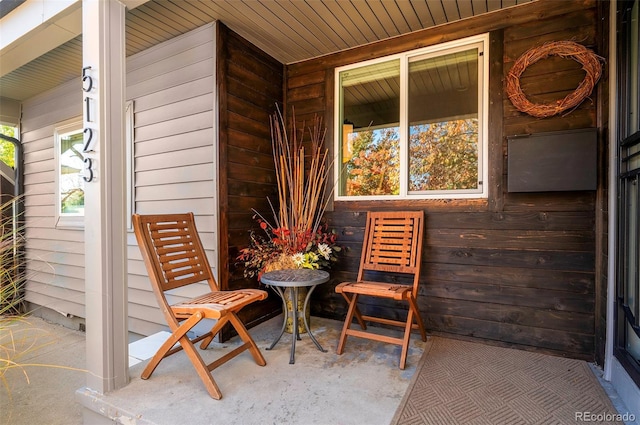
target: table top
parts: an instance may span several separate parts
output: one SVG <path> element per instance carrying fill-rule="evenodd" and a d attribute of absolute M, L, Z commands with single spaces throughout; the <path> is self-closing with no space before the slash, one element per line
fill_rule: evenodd
<path fill-rule="evenodd" d="M 261 276 L 260 280 L 263 284 L 282 287 L 297 287 L 312 286 L 329 281 L 329 273 L 323 270 L 301 269 L 285 269 L 283 270 L 277 270 L 265 273 Z"/>

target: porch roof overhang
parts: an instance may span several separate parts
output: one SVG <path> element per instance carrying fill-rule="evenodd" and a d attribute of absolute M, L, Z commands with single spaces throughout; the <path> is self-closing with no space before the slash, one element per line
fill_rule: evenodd
<path fill-rule="evenodd" d="M 174 0 L 120 0 L 127 6 L 126 47 L 129 56 L 210 22 L 218 20 L 284 64 L 295 63 L 431 27 L 531 2 L 536 0 L 409 0 L 395 1 L 373 0 L 331 1 L 273 0 L 202 0 L 196 1 Z M 0 0 L 20 3 L 0 17 L 0 99 L 11 99 L 19 102 L 77 77 L 82 66 L 82 0 L 60 0 L 53 2 L 41 0 Z"/>

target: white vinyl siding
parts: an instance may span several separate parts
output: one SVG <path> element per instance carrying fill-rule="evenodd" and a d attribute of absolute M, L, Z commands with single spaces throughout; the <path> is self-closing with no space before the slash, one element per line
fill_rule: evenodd
<path fill-rule="evenodd" d="M 135 171 L 133 180 L 134 192 L 132 213 L 168 213 L 194 211 L 202 240 L 212 265 L 217 267 L 217 217 L 215 161 L 216 154 L 215 107 L 215 36 L 214 25 L 210 24 L 127 58 L 127 105 L 133 105 L 134 141 L 132 166 Z M 25 206 L 28 270 L 27 301 L 52 309 L 66 315 L 85 317 L 84 264 L 84 230 L 56 228 L 56 203 L 54 134 L 56 125 L 82 115 L 80 76 L 59 87 L 23 102 L 22 138 L 25 152 Z M 129 331 L 146 335 L 165 329 L 166 325 L 153 294 L 134 236 L 130 231 L 128 238 Z"/>
<path fill-rule="evenodd" d="M 134 212 L 142 214 L 194 212 L 199 232 L 212 265 L 216 267 L 217 215 L 215 177 L 215 117 L 214 112 L 215 64 L 214 25 L 208 25 L 127 58 L 127 99 L 134 102 L 134 155 L 135 185 Z M 149 334 L 164 328 L 164 319 L 157 305 L 134 235 L 130 233 L 128 237 L 129 305 L 129 327 L 131 331 L 142 334 Z"/>
<path fill-rule="evenodd" d="M 80 78 L 71 81 L 55 89 L 32 98 L 23 103 L 23 115 L 21 125 L 21 139 L 24 149 L 25 165 L 24 169 L 27 273 L 26 300 L 51 309 L 67 316 L 85 317 L 84 272 L 84 231 L 56 228 L 56 170 L 54 145 L 55 129 L 59 124 L 82 115 L 81 90 Z"/>

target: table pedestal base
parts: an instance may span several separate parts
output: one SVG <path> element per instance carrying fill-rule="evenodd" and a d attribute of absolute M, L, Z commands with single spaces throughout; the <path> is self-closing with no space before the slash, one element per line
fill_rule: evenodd
<path fill-rule="evenodd" d="M 289 295 L 292 301 L 291 305 L 291 309 L 288 309 L 283 288 L 276 286 L 271 286 L 279 295 L 283 303 L 283 312 L 284 316 L 283 323 L 280 333 L 270 346 L 265 349 L 271 350 L 279 341 L 284 333 L 288 319 L 291 317 L 293 325 L 292 342 L 289 364 L 295 364 L 295 349 L 296 341 L 301 339 L 298 327 L 298 297 L 299 287 L 288 287 L 284 289 L 290 291 Z M 321 346 L 312 333 L 306 317 L 306 312 L 311 294 L 317 285 L 312 285 L 308 291 L 303 304 L 303 308 L 302 312 L 304 324 L 308 334 L 318 349 L 323 352 L 327 351 Z"/>

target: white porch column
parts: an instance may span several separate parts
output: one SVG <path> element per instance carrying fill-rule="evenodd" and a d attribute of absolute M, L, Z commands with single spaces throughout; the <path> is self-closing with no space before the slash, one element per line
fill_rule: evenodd
<path fill-rule="evenodd" d="M 89 390 L 103 394 L 128 384 L 128 352 L 126 239 L 125 200 L 126 196 L 124 116 L 125 62 L 125 6 L 117 0 L 82 0 L 83 34 L 83 91 L 77 95 L 83 101 L 85 138 L 85 252 L 86 326 L 86 348 L 87 386 Z M 93 138 L 87 147 L 88 137 Z"/>

